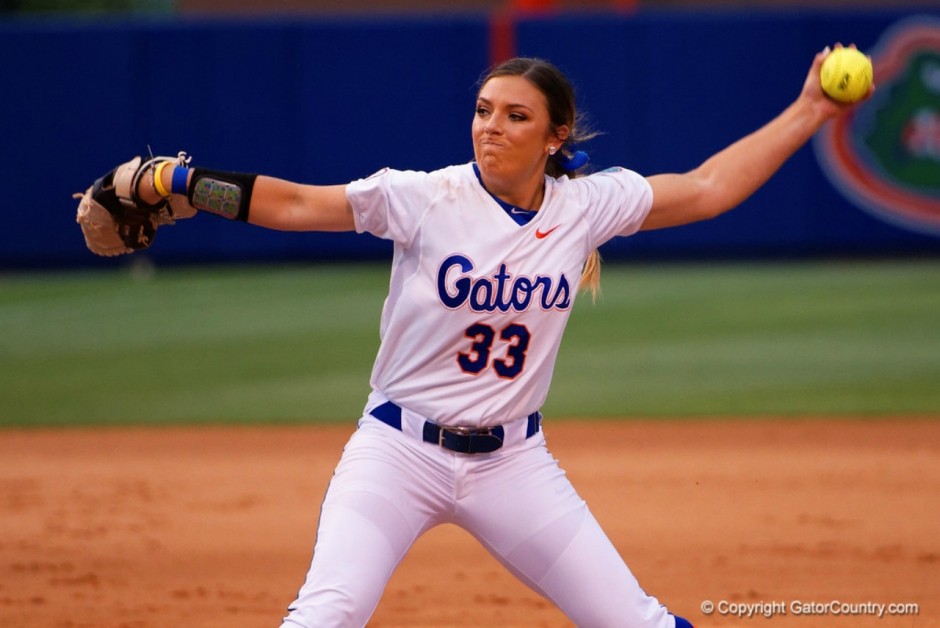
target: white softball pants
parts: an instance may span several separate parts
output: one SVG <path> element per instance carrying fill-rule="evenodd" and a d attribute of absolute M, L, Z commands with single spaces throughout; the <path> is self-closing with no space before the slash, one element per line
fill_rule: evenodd
<path fill-rule="evenodd" d="M 459 454 L 422 441 L 414 434 L 403 433 L 366 415 L 345 448 L 322 505 L 313 559 L 305 581 L 281 628 L 364 627 L 374 611 L 392 573 L 417 538 L 434 526 L 450 522 L 468 531 L 517 578 L 558 606 L 577 626 L 674 628 L 674 617 L 643 590 L 546 447 L 542 431 L 530 438 L 507 432 L 505 445 L 491 454 Z"/>

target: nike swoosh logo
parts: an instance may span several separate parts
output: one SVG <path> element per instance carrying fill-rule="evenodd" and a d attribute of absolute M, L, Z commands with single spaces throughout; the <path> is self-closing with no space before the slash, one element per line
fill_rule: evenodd
<path fill-rule="evenodd" d="M 560 224 L 551 228 L 544 232 L 538 229 L 536 230 L 535 235 L 537 239 L 542 239 L 548 236 L 557 229 L 560 225 Z"/>

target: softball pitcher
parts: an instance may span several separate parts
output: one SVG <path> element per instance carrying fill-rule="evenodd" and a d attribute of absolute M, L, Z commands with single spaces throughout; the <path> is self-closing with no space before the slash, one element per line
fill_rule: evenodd
<path fill-rule="evenodd" d="M 692 172 L 645 177 L 621 167 L 578 177 L 588 160 L 573 147 L 583 138 L 571 85 L 553 65 L 537 59 L 513 59 L 493 69 L 481 83 L 471 126 L 474 161 L 428 173 L 385 170 L 345 186 L 306 186 L 268 177 L 188 167 L 186 158 L 135 159 L 98 180 L 81 200 L 79 216 L 90 249 L 102 254 L 116 254 L 148 247 L 158 226 L 201 210 L 275 229 L 367 232 L 395 243 L 389 291 L 381 316 L 381 343 L 371 377 L 372 392 L 324 497 L 309 574 L 283 621 L 283 627 L 363 626 L 369 620 L 394 569 L 418 537 L 434 526 L 450 522 L 468 531 L 515 576 L 555 604 L 579 627 L 690 627 L 643 590 L 547 448 L 539 410 L 546 398 L 562 335 L 580 287 L 597 287 L 597 247 L 614 237 L 702 220 L 729 210 L 754 192 L 826 121 L 847 108 L 824 97 L 817 74 L 828 49 L 817 55 L 798 99 L 769 124 L 720 152 Z"/>

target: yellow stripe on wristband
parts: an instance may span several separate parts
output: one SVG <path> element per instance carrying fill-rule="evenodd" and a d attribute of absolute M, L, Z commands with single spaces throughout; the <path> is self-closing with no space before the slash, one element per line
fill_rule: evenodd
<path fill-rule="evenodd" d="M 154 178 L 154 186 L 158 194 L 164 198 L 169 198 L 171 194 L 164 186 L 162 182 L 162 173 L 164 168 L 172 163 L 171 161 L 162 161 L 157 165 L 153 174 Z"/>

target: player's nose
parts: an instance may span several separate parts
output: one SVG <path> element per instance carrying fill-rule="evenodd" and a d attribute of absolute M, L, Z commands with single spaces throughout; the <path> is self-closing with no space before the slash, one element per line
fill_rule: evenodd
<path fill-rule="evenodd" d="M 488 134 L 498 134 L 502 132 L 502 123 L 499 118 L 499 116 L 493 115 L 486 119 L 484 127 L 484 132 Z"/>

